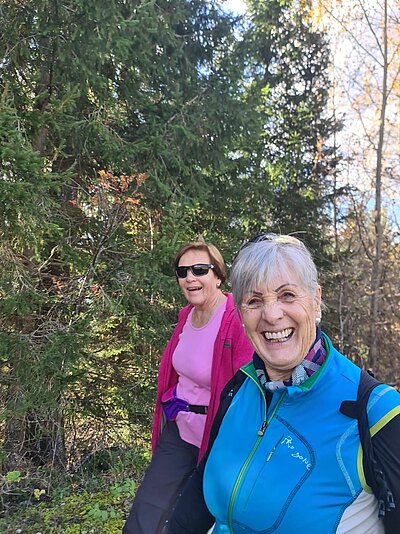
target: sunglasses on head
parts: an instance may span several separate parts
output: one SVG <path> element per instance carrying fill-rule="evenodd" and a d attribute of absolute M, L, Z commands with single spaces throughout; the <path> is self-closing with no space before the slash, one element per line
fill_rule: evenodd
<path fill-rule="evenodd" d="M 293 244 L 304 247 L 304 244 L 300 240 L 295 237 L 291 235 L 276 234 L 269 232 L 261 232 L 248 241 L 243 244 L 235 255 L 234 260 L 235 260 L 237 256 L 242 250 L 255 243 L 259 243 L 264 241 L 281 242 L 279 243 Z"/>
<path fill-rule="evenodd" d="M 264 241 L 269 241 L 302 245 L 302 242 L 295 237 L 291 235 L 283 235 L 266 232 L 261 232 L 252 238 L 248 243 L 258 243 Z"/>
<path fill-rule="evenodd" d="M 240 251 L 252 244 L 261 242 L 266 241 L 276 242 L 304 246 L 302 242 L 295 237 L 291 235 L 287 235 L 277 234 L 266 232 L 261 232 L 245 243 L 240 249 Z"/>
<path fill-rule="evenodd" d="M 190 270 L 194 276 L 198 277 L 202 276 L 207 275 L 210 269 L 214 269 L 215 266 L 212 264 L 194 264 L 196 265 L 186 266 L 180 266 L 176 267 L 176 274 L 177 278 L 186 278 L 188 269 L 190 269 Z"/>

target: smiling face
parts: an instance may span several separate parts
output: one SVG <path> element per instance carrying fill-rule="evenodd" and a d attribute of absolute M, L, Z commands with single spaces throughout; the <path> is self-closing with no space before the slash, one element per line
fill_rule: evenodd
<path fill-rule="evenodd" d="M 273 380 L 281 380 L 290 378 L 292 369 L 302 361 L 310 349 L 315 339 L 316 333 L 316 320 L 320 317 L 321 309 L 321 291 L 318 285 L 315 295 L 311 295 L 307 290 L 303 288 L 297 276 L 292 270 L 288 269 L 285 273 L 274 277 L 269 285 L 263 284 L 244 296 L 241 311 L 247 335 L 257 353 L 264 362 L 269 377 Z"/>
<path fill-rule="evenodd" d="M 216 276 L 214 270 L 210 269 L 206 275 L 197 277 L 188 268 L 186 278 L 178 278 L 179 285 L 187 301 L 198 309 L 205 310 L 212 307 L 221 294 L 221 290 L 217 286 L 221 285 L 221 280 Z M 202 250 L 191 249 L 182 255 L 177 266 L 189 266 L 197 264 L 208 264 L 212 263 L 207 252 Z"/>

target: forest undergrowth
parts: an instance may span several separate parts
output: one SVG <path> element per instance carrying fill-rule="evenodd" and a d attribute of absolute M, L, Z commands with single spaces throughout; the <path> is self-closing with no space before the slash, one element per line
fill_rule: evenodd
<path fill-rule="evenodd" d="M 0 534 L 84 534 L 95 533 L 120 534 L 125 519 L 130 509 L 137 487 L 141 480 L 150 457 L 150 446 L 145 447 L 140 443 L 128 450 L 115 447 L 98 451 L 88 456 L 80 466 L 62 473 L 46 466 L 10 471 L 0 477 Z"/>

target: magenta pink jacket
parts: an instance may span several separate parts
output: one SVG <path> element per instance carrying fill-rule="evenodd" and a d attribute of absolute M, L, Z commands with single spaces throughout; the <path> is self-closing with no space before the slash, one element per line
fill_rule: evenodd
<path fill-rule="evenodd" d="M 239 368 L 250 361 L 253 353 L 253 349 L 245 334 L 238 314 L 234 306 L 232 294 L 228 293 L 226 308 L 214 346 L 213 360 L 211 374 L 211 394 L 203 437 L 199 454 L 199 460 L 206 450 L 212 424 L 219 404 L 220 396 L 223 388 Z M 152 432 L 152 444 L 153 452 L 158 440 L 162 426 L 162 411 L 161 398 L 165 392 L 178 382 L 178 376 L 172 365 L 172 357 L 187 318 L 193 306 L 188 304 L 179 312 L 177 325 L 168 343 L 161 360 L 158 378 L 158 386 Z"/>

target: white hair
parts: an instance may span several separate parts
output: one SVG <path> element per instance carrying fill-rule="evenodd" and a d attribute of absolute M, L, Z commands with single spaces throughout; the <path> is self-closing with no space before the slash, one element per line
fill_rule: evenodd
<path fill-rule="evenodd" d="M 296 274 L 302 288 L 307 291 L 310 295 L 315 296 L 319 285 L 317 269 L 310 252 L 301 241 L 290 236 L 277 235 L 257 242 L 250 242 L 244 245 L 237 255 L 233 263 L 230 277 L 235 305 L 239 308 L 246 294 L 256 290 L 263 284 L 270 285 L 277 274 Z"/>

